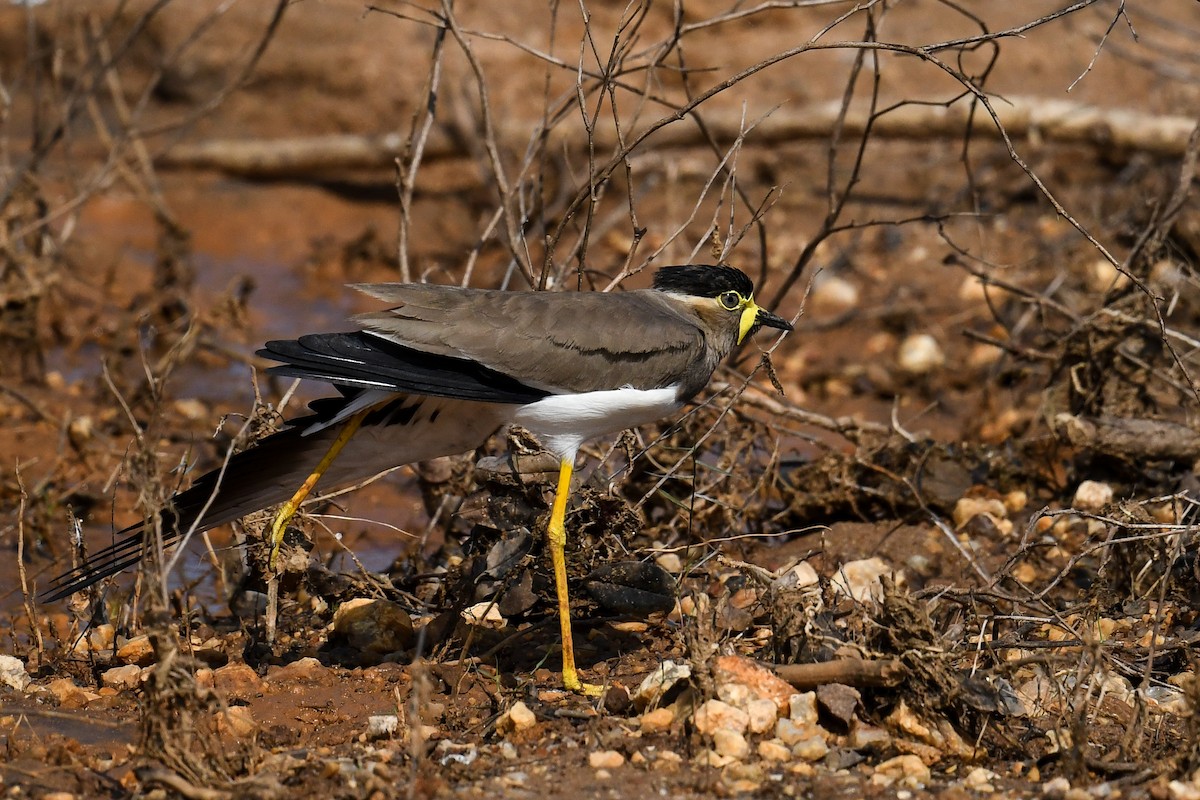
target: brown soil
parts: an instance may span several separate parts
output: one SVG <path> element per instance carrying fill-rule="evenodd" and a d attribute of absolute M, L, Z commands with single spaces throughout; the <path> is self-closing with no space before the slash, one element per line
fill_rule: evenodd
<path fill-rule="evenodd" d="M 1152 450 L 1153 438 L 1194 424 L 1200 210 L 1192 197 L 1173 207 L 1182 156 L 1022 137 L 1014 148 L 1068 213 L 1142 284 L 1117 275 L 993 138 L 911 136 L 871 138 L 840 231 L 821 242 L 786 293 L 778 294 L 828 212 L 829 138 L 745 143 L 736 160 L 737 188 L 770 208 L 728 258 L 759 280 L 758 301 L 799 324 L 770 356 L 782 398 L 763 369 L 725 416 L 728 393 L 684 420 L 590 447 L 568 526 L 579 658 L 586 680 L 612 687 L 602 702 L 557 691 L 557 626 L 539 536 L 551 485 L 476 470 L 477 458 L 507 452 L 502 435 L 480 454 L 398 472 L 323 507 L 303 524 L 313 550 L 284 586 L 278 639 L 268 642 L 227 528 L 192 544 L 170 579 L 170 615 L 127 602 L 140 579 L 126 574 L 107 592 L 103 614 L 120 642 L 149 633 L 161 638 L 138 688 L 102 687 L 102 674 L 126 662 L 109 647 L 76 646 L 89 609 L 29 599 L 74 559 L 68 514 L 79 520 L 91 551 L 140 518 L 147 485 L 164 494 L 219 463 L 257 397 L 273 406 L 287 389 L 252 353 L 263 340 L 337 328 L 372 303 L 344 284 L 398 279 L 396 174 L 359 166 L 257 181 L 214 170 L 148 169 L 134 147 L 105 167 L 113 134 L 134 114 L 152 160 L 178 145 L 208 140 L 408 131 L 423 99 L 436 29 L 343 0 L 292 4 L 244 85 L 222 93 L 270 20 L 269 3 L 237 3 L 206 27 L 217 2 L 172 3 L 138 27 L 151 3 L 0 7 L 0 88 L 12 97 L 3 125 L 4 184 L 0 336 L 13 354 L 0 373 L 0 497 L 8 522 L 0 535 L 1 651 L 23 659 L 36 688 L 0 692 L 0 772 L 10 796 L 244 795 L 423 796 L 965 796 L 980 765 L 1002 795 L 1039 796 L 1052 777 L 1129 796 L 1163 796 L 1196 767 L 1191 652 L 1196 616 L 1193 454 Z M 848 732 L 830 729 L 831 755 L 819 763 L 702 765 L 709 742 L 684 712 L 666 732 L 644 733 L 627 695 L 664 659 L 698 664 L 693 697 L 706 699 L 705 662 L 719 650 L 784 664 L 856 655 L 905 663 L 902 685 L 868 689 L 851 725 L 887 727 L 891 743 L 881 751 L 855 750 Z M 1155 115 L 1196 113 L 1200 91 L 1191 45 L 1200 17 L 1167 0 L 1140 4 L 1135 43 L 1122 19 L 1092 64 L 1115 7 L 1105 2 L 999 43 L 988 91 Z M 449 43 L 434 135 L 451 144 L 423 164 L 409 220 L 411 274 L 432 282 L 458 282 L 477 251 L 471 285 L 500 285 L 514 261 L 501 233 L 479 244 L 497 202 L 470 65 Z M 729 198 L 698 200 L 719 159 L 703 142 L 658 148 L 651 138 L 605 186 L 586 255 L 588 284 L 603 287 L 636 245 L 628 198 L 645 230 L 635 261 L 664 246 L 652 265 L 710 260 L 709 230 L 730 239 Z M 496 124 L 532 132 L 548 102 L 571 93 L 575 70 L 552 70 L 502 37 L 551 50 L 546 3 L 514 2 L 459 10 L 462 30 L 496 34 L 472 39 Z M 653 92 L 678 102 L 814 35 L 848 5 L 764 11 L 684 37 L 690 86 L 673 69 L 655 72 Z M 842 97 L 854 51 L 832 48 L 791 59 L 738 83 L 703 108 L 712 115 L 788 113 Z M 627 560 L 658 561 L 678 579 L 673 612 L 631 616 L 604 608 L 584 590 L 592 571 Z M 425 635 L 388 652 L 334 630 L 334 610 L 363 595 L 393 600 Z M 980 27 L 945 4 L 922 0 L 888 8 L 878 39 L 917 46 L 977 34 Z M 590 169 L 584 149 L 551 150 L 525 241 L 538 267 L 556 213 Z M 925 59 L 881 53 L 881 101 L 948 101 L 958 84 Z M 1140 436 L 1144 451 L 1071 440 L 1054 421 L 1064 415 L 1183 425 Z M 831 588 L 846 564 L 875 557 L 903 575 L 881 603 L 850 601 Z M 522 566 L 485 592 L 470 571 L 521 530 L 534 531 Z M 1018 715 L 996 706 L 1035 667 L 1069 693 Z M 895 727 L 901 705 L 948 726 L 974 751 L 967 755 Z M 89 29 L 117 48 L 119 90 L 99 81 L 80 54 Z M 820 575 L 821 614 L 771 581 L 803 559 Z M 461 623 L 462 606 L 530 594 L 499 631 Z M 557 9 L 553 53 L 572 67 L 580 59 L 581 21 L 574 5 Z M 916 751 L 933 771 L 920 787 L 875 780 L 880 763 Z M 92 98 L 32 167 L 48 122 L 76 90 Z M 970 4 L 993 31 L 1036 18 L 1026 4 Z M 737 387 L 772 341 L 763 333 L 715 379 Z M 595 46 L 606 53 L 621 21 L 621 3 L 591 9 Z M 675 21 L 664 6 L 640 23 L 635 49 L 667 38 Z M 927 368 L 905 367 L 903 349 L 928 334 L 942 354 Z M 987 69 L 991 45 L 940 57 L 973 76 Z M 1071 509 L 1085 479 L 1114 488 L 1109 505 Z M 536 714 L 533 728 L 505 733 L 503 715 L 519 699 Z M 1004 512 L 954 519 L 962 498 L 1004 501 Z M 725 3 L 687 3 L 683 25 L 725 14 Z M 510 182 L 526 149 L 525 140 L 500 142 Z M 1119 676 L 1130 692 L 1097 696 L 1094 676 Z M 1160 687 L 1185 690 L 1175 710 L 1145 700 Z M 304 385 L 283 412 L 289 417 L 327 389 Z M 616 768 L 589 767 L 589 755 L 614 749 L 626 759 Z M 857 141 L 839 146 L 837 180 L 849 176 Z M 399 730 L 372 736 L 369 718 L 396 714 Z M 827 40 L 861 39 L 858 15 Z M 582 214 L 553 255 L 561 266 Z M 88 694 L 49 688 L 64 676 Z M 739 200 L 732 231 L 751 215 Z M 666 113 L 651 103 L 638 125 Z M 431 19 L 399 3 L 395 15 Z"/>

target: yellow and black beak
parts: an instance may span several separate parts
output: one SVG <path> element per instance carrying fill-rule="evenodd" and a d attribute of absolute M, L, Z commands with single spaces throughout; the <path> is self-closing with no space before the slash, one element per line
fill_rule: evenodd
<path fill-rule="evenodd" d="M 770 327 L 785 331 L 793 331 L 793 326 L 788 321 L 759 307 L 754 301 L 750 300 L 743 309 L 740 321 L 738 344 L 742 343 L 761 327 Z"/>

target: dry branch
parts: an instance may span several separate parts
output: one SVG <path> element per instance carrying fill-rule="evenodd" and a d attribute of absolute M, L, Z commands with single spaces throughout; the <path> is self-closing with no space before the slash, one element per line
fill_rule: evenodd
<path fill-rule="evenodd" d="M 279 178 L 350 169 L 394 169 L 396 157 L 403 154 L 406 137 L 394 133 L 375 135 L 346 134 L 282 139 L 241 139 L 213 140 L 177 146 L 158 158 L 160 167 L 214 169 L 246 177 Z M 1166 156 L 1181 156 L 1197 120 L 1182 116 L 1162 116 L 1121 109 L 1106 109 L 1060 100 L 1018 97 L 994 102 L 997 115 L 1011 138 L 1068 144 L 1080 144 Z M 999 133 L 978 107 L 964 100 L 950 105 L 904 105 L 872 119 L 865 109 L 851 109 L 840 123 L 842 140 L 861 135 L 870 124 L 872 137 L 914 140 L 960 138 L 968 133 L 999 138 Z M 773 145 L 796 141 L 827 139 L 839 124 L 840 100 L 799 109 L 781 109 L 760 122 L 747 141 L 752 144 Z M 726 145 L 744 134 L 744 117 L 739 113 L 710 112 L 704 115 L 704 131 L 693 125 L 668 126 L 651 139 L 657 147 L 708 146 L 706 134 Z M 434 128 L 424 148 L 425 160 L 466 157 L 460 138 Z M 506 119 L 496 121 L 496 138 L 510 149 L 520 150 L 537 123 Z M 597 152 L 617 148 L 616 128 L 598 123 L 592 133 Z M 587 147 L 587 138 L 555 128 L 549 138 L 562 140 L 549 148 L 565 146 Z"/>
<path fill-rule="evenodd" d="M 1056 435 L 1072 445 L 1127 458 L 1144 459 L 1194 461 L 1200 458 L 1200 432 L 1180 424 L 1164 420 L 1116 417 L 1085 418 L 1061 412 L 1053 419 L 1053 427 Z"/>
<path fill-rule="evenodd" d="M 884 660 L 867 660 L 855 658 L 844 658 L 826 662 L 770 665 L 772 670 L 781 678 L 800 691 L 807 691 L 825 685 L 837 683 L 857 687 L 885 687 L 897 685 L 904 677 L 906 670 L 900 661 L 892 659 Z"/>

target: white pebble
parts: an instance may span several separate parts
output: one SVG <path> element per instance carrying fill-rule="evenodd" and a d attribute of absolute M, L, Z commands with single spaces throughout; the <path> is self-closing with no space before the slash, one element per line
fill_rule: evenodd
<path fill-rule="evenodd" d="M 800 741 L 793 745 L 792 750 L 793 755 L 802 760 L 810 762 L 814 762 L 825 757 L 829 749 L 823 737 L 819 735 L 816 735 Z"/>
<path fill-rule="evenodd" d="M 521 731 L 533 727 L 536 723 L 536 717 L 524 702 L 518 701 L 497 720 L 497 728 L 501 733 Z"/>
<path fill-rule="evenodd" d="M 812 732 L 812 726 L 802 726 L 789 719 L 779 719 L 776 725 L 775 735 L 782 743 L 790 747 L 810 736 Z"/>
<path fill-rule="evenodd" d="M 809 726 L 816 725 L 818 720 L 818 712 L 815 691 L 792 694 L 789 698 L 789 719 L 800 726 Z"/>
<path fill-rule="evenodd" d="M 683 564 L 680 556 L 676 553 L 663 553 L 655 558 L 656 564 L 666 571 L 673 574 L 680 574 L 683 570 Z"/>
<path fill-rule="evenodd" d="M 791 750 L 781 742 L 777 740 L 766 740 L 759 743 L 757 747 L 757 751 L 760 758 L 767 761 L 778 762 L 783 762 L 790 761 L 792 757 Z"/>
<path fill-rule="evenodd" d="M 749 719 L 748 725 L 751 732 L 761 734 L 773 729 L 778 716 L 778 708 L 774 701 L 767 699 L 756 699 L 747 702 L 746 709 Z"/>
<path fill-rule="evenodd" d="M 926 374 L 944 365 L 945 361 L 945 355 L 937 341 L 934 337 L 928 334 L 914 334 L 905 338 L 900 344 L 897 359 L 899 366 L 906 372 L 913 375 L 921 375 Z"/>
<path fill-rule="evenodd" d="M 719 729 L 713 733 L 713 747 L 716 753 L 724 757 L 736 760 L 744 760 L 750 751 L 750 746 L 744 735 L 735 731 L 726 729 Z"/>
<path fill-rule="evenodd" d="M 975 517 L 981 514 L 989 514 L 997 522 L 1008 517 L 1008 510 L 1004 503 L 998 499 L 978 497 L 962 497 L 957 501 L 952 515 L 956 528 L 960 528 Z"/>
<path fill-rule="evenodd" d="M 899 574 L 894 572 L 880 557 L 847 562 L 841 566 L 831 580 L 832 587 L 836 593 L 848 595 L 860 603 L 870 600 L 880 601 L 883 597 L 882 576 L 890 576 L 897 584 L 901 580 Z"/>
<path fill-rule="evenodd" d="M 976 767 L 970 771 L 963 781 L 963 785 L 967 788 L 977 792 L 988 793 L 995 791 L 995 788 L 991 782 L 998 777 L 995 773 L 982 767 Z"/>
<path fill-rule="evenodd" d="M 815 282 L 809 300 L 810 306 L 814 312 L 834 314 L 841 313 L 856 307 L 859 302 L 860 293 L 857 287 L 845 279 L 831 275 L 819 277 Z"/>
<path fill-rule="evenodd" d="M 1106 483 L 1089 480 L 1084 480 L 1077 489 L 1072 504 L 1076 510 L 1091 512 L 1098 512 L 1113 502 L 1114 495 L 1114 489 Z"/>
<path fill-rule="evenodd" d="M 1050 800 L 1063 800 L 1071 788 L 1071 784 L 1067 778 L 1060 776 L 1045 782 L 1042 787 L 1042 795 Z"/>
<path fill-rule="evenodd" d="M 31 681 L 24 664 L 20 659 L 9 655 L 0 655 L 0 684 L 8 686 L 18 691 L 24 691 Z"/>
<path fill-rule="evenodd" d="M 621 767 L 625 762 L 625 758 L 620 752 L 613 750 L 608 750 L 604 751 L 596 751 L 589 754 L 588 758 L 589 766 L 594 769 L 598 770 L 607 769 L 615 769 Z"/>
<path fill-rule="evenodd" d="M 749 723 L 749 715 L 744 711 L 734 707 L 720 700 L 713 699 L 706 702 L 697 709 L 693 718 L 697 732 L 703 735 L 713 735 L 717 730 L 726 729 L 742 733 L 747 730 Z"/>

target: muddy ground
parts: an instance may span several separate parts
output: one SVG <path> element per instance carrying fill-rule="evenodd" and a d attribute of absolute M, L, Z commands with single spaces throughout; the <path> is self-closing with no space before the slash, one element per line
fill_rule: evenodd
<path fill-rule="evenodd" d="M 221 3 L 0 5 L 2 376 L 0 380 L 1 647 L 0 768 L 7 796 L 423 796 L 1200 797 L 1195 723 L 1197 352 L 1200 210 L 1191 190 L 1198 146 L 1187 138 L 1200 105 L 1200 11 L 1191 3 L 899 3 L 845 4 L 585 6 L 521 2 L 455 9 L 452 26 L 415 5 Z M 265 376 L 261 341 L 340 327 L 373 303 L 344 284 L 405 279 L 565 291 L 645 286 L 657 265 L 719 261 L 736 264 L 757 280 L 757 302 L 798 323 L 780 342 L 766 332 L 734 356 L 688 415 L 587 447 L 568 520 L 568 556 L 579 663 L 600 699 L 560 691 L 552 583 L 540 544 L 554 478 L 536 470 L 536 443 L 500 434 L 481 452 L 397 471 L 354 492 L 313 504 L 288 542 L 275 635 L 268 635 L 261 517 L 194 539 L 161 584 L 156 565 L 69 600 L 39 604 L 37 594 L 81 556 L 100 547 L 201 473 L 328 390 Z M 1011 150 L 982 105 L 971 124 L 942 109 L 966 84 L 985 89 L 995 111 L 1043 114 L 1034 125 L 1005 115 Z M 436 109 L 423 145 L 380 155 L 375 136 L 423 130 L 428 107 Z M 693 100 L 698 115 L 636 142 L 639 133 Z M 855 86 L 845 125 L 828 112 Z M 858 125 L 875 89 L 878 120 Z M 749 70 L 808 41 L 815 47 Z"/>

